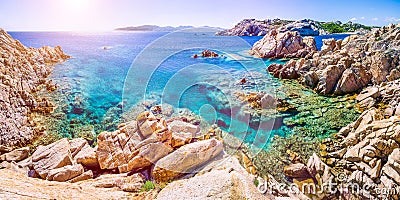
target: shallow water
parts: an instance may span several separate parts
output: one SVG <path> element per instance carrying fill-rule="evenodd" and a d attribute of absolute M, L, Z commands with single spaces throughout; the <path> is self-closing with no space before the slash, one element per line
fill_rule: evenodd
<path fill-rule="evenodd" d="M 168 33 L 145 32 L 72 33 L 68 32 L 15 32 L 10 34 L 27 46 L 38 47 L 45 45 L 55 46 L 60 45 L 66 53 L 73 57 L 66 62 L 56 65 L 50 78 L 59 85 L 59 89 L 52 97 L 59 106 L 57 112 L 62 113 L 66 117 L 59 119 L 68 122 L 61 122 L 51 129 L 53 133 L 70 138 L 73 131 L 69 128 L 84 125 L 92 125 L 97 134 L 101 131 L 114 129 L 122 116 L 123 112 L 127 112 L 140 102 L 150 100 L 159 103 L 167 103 L 178 108 L 188 108 L 196 114 L 200 115 L 210 124 L 216 123 L 226 131 L 239 138 L 258 147 L 265 148 L 272 135 L 289 135 L 293 126 L 287 126 L 284 121 L 315 116 L 305 104 L 306 100 L 315 98 L 320 102 L 335 106 L 328 98 L 321 97 L 309 90 L 305 89 L 295 90 L 301 86 L 295 84 L 290 85 L 272 77 L 264 69 L 273 62 L 284 62 L 257 59 L 249 56 L 247 52 L 251 45 L 262 37 L 231 37 L 215 36 L 210 32 L 200 32 L 196 31 Z M 248 108 L 236 99 L 235 92 L 265 91 L 279 97 L 284 98 L 294 90 L 300 98 L 291 101 L 299 106 L 300 114 L 289 114 L 285 115 L 273 113 L 246 114 Z M 200 54 L 205 49 L 210 49 L 223 56 L 216 58 L 191 58 L 195 54 Z M 246 78 L 246 85 L 237 84 L 242 78 Z M 310 122 L 304 122 L 296 125 L 301 126 L 310 126 Z M 317 44 L 321 45 L 321 37 L 317 37 Z M 289 92 L 287 88 L 296 88 Z M 326 134 L 323 129 L 321 135 Z M 333 128 L 329 125 L 328 130 Z"/>

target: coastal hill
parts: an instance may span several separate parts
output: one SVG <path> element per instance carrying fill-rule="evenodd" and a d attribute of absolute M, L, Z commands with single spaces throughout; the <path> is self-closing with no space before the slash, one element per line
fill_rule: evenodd
<path fill-rule="evenodd" d="M 321 22 L 309 19 L 305 19 L 297 21 L 290 20 L 276 19 L 257 20 L 255 19 L 244 19 L 237 24 L 233 28 L 217 32 L 216 31 L 216 35 L 225 36 L 263 36 L 267 34 L 270 30 L 279 29 L 283 32 L 286 31 L 298 31 L 301 36 L 313 36 L 329 34 L 335 33 L 352 32 L 361 32 L 371 30 L 372 27 L 367 26 L 360 24 L 351 22 L 343 23 L 339 21 L 333 22 Z"/>

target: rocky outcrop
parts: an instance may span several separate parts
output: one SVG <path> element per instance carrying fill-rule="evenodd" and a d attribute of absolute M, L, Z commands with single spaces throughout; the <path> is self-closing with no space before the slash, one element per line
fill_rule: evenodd
<path fill-rule="evenodd" d="M 385 194 L 376 191 L 391 190 L 396 190 L 400 185 L 399 167 L 400 159 L 399 155 L 400 149 L 400 113 L 396 113 L 395 111 L 400 103 L 400 93 L 396 92 L 400 89 L 400 80 L 396 80 L 379 86 L 372 86 L 365 89 L 356 97 L 359 107 L 365 110 L 357 120 L 343 128 L 331 139 L 324 140 L 321 145 L 321 160 L 317 155 L 313 155 L 309 160 L 307 165 L 300 163 L 294 163 L 286 167 L 284 171 L 286 176 L 292 178 L 294 183 L 299 186 L 306 183 L 317 184 L 331 182 L 337 184 L 342 182 L 348 184 L 358 185 L 361 192 L 352 194 L 334 193 L 325 193 L 316 198 L 340 198 L 348 199 L 352 197 L 359 198 L 378 199 L 382 198 L 395 199 L 399 198 L 395 192 Z M 386 105 L 382 109 L 381 105 Z M 310 197 L 317 197 L 312 195 Z"/>
<path fill-rule="evenodd" d="M 268 34 L 271 30 L 282 29 L 281 33 L 282 32 L 287 31 L 297 31 L 303 36 L 315 36 L 320 34 L 318 23 L 312 20 L 305 19 L 298 21 L 293 21 L 277 19 L 258 20 L 252 19 L 244 19 L 236 25 L 231 29 L 229 29 L 217 32 L 216 35 L 235 36 L 263 36 Z"/>
<path fill-rule="evenodd" d="M 223 150 L 223 142 L 214 138 L 202 136 L 198 126 L 173 118 L 166 122 L 163 118 L 155 117 L 151 112 L 144 112 L 139 115 L 136 120 L 120 124 L 117 131 L 101 133 L 97 138 L 98 146 L 91 148 L 85 139 L 79 138 L 69 140 L 65 138 L 46 146 L 39 146 L 32 157 L 18 163 L 5 161 L 0 164 L 0 174 L 11 171 L 12 176 L 1 176 L 0 189 L 0 198 L 41 198 L 48 197 L 80 199 L 90 195 L 97 198 L 100 194 L 104 195 L 98 199 L 131 198 L 155 198 L 160 189 L 156 188 L 149 192 L 137 193 L 145 190 L 144 185 L 147 180 L 152 180 L 161 185 L 177 179 L 184 178 L 181 182 L 173 182 L 163 189 L 157 198 L 162 199 L 196 197 L 233 198 L 240 197 L 254 199 L 273 199 L 273 196 L 263 194 L 257 191 L 254 181 L 255 177 L 247 172 L 239 163 L 237 159 L 226 154 Z M 24 152 L 20 149 L 13 151 L 9 148 L 0 146 L 2 154 L 6 155 L 12 152 Z M 75 186 L 79 187 L 79 197 L 69 193 L 75 191 Z M 218 178 L 220 184 L 209 184 Z M 29 189 L 23 191 L 22 186 L 29 187 Z M 248 158 L 246 166 L 251 162 Z M 29 178 L 26 175 L 40 179 Z M 18 183 L 17 187 L 11 186 Z M 254 172 L 254 168 L 248 171 Z M 193 188 L 192 183 L 196 183 Z M 53 193 L 48 193 L 49 189 Z M 18 175 L 13 174 L 17 171 Z"/>
<path fill-rule="evenodd" d="M 53 64 L 63 61 L 68 58 L 59 46 L 52 48 L 47 46 L 39 48 L 27 48 L 18 41 L 14 39 L 2 29 L 0 29 L 0 120 L 0 145 L 16 146 L 29 143 L 34 137 L 44 131 L 39 127 L 33 127 L 33 122 L 29 117 L 29 113 L 34 111 L 39 112 L 51 112 L 55 106 L 46 99 L 38 98 L 33 95 L 40 84 L 46 84 L 50 90 L 52 85 L 51 81 L 46 81 L 46 77 L 51 73 Z"/>
<path fill-rule="evenodd" d="M 220 56 L 218 54 L 212 51 L 208 50 L 203 50 L 205 51 L 202 51 L 201 55 L 203 56 L 201 57 L 207 57 L 205 58 L 209 57 L 214 58 Z"/>
<path fill-rule="evenodd" d="M 252 48 L 249 52 L 252 55 L 262 58 L 271 58 L 276 59 L 281 58 L 304 57 L 310 53 L 316 50 L 315 41 L 311 38 L 305 37 L 307 38 L 303 39 L 298 32 L 293 32 L 289 31 L 283 32 L 279 32 L 276 30 L 272 30 L 260 40 L 254 44 Z"/>
<path fill-rule="evenodd" d="M 313 52 L 304 59 L 288 62 L 282 66 L 271 66 L 267 69 L 277 77 L 287 79 L 296 79 L 300 78 L 301 82 L 321 94 L 332 94 L 341 95 L 360 91 L 369 84 L 379 84 L 400 78 L 399 69 L 400 63 L 398 58 L 400 54 L 399 48 L 400 42 L 400 37 L 397 37 L 400 33 L 399 25 L 390 25 L 373 31 L 364 35 L 351 35 L 343 40 L 328 39 L 324 39 L 321 51 L 317 52 Z"/>

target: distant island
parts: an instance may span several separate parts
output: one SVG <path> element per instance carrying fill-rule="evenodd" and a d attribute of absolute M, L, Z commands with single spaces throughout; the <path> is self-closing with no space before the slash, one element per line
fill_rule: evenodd
<path fill-rule="evenodd" d="M 275 29 L 279 29 L 283 31 L 298 31 L 301 36 L 313 36 L 331 34 L 337 33 L 354 32 L 363 32 L 370 31 L 373 27 L 351 22 L 343 23 L 339 21 L 331 22 L 322 22 L 310 19 L 305 19 L 297 21 L 292 20 L 274 19 L 259 20 L 253 19 L 244 19 L 236 25 L 233 28 L 217 32 L 216 35 L 227 36 L 262 36 L 266 35 L 269 31 Z"/>
<path fill-rule="evenodd" d="M 204 26 L 200 27 L 188 26 L 180 26 L 176 27 L 170 26 L 166 26 L 148 25 L 143 25 L 139 26 L 133 26 L 118 28 L 114 30 L 121 31 L 137 31 L 156 32 L 171 32 L 186 29 L 197 28 L 212 29 L 222 29 L 217 27 Z M 212 30 L 214 31 L 216 30 Z"/>

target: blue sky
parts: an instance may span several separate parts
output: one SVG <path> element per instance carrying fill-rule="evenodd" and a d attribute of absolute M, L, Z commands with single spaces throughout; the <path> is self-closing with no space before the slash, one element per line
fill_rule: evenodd
<path fill-rule="evenodd" d="M 206 25 L 227 28 L 231 27 L 244 18 L 267 19 L 265 18 L 299 19 L 308 18 L 323 21 L 334 21 L 339 20 L 343 22 L 352 21 L 369 25 L 383 25 L 400 22 L 400 0 L 357 0 L 353 1 L 331 0 L 246 0 L 240 1 L 232 0 L 114 0 L 0 0 L 0 27 L 10 31 L 21 30 L 37 31 L 42 30 L 59 30 L 80 31 L 111 30 L 118 27 L 143 25 L 150 24 L 165 26 L 191 25 L 200 26 Z"/>

